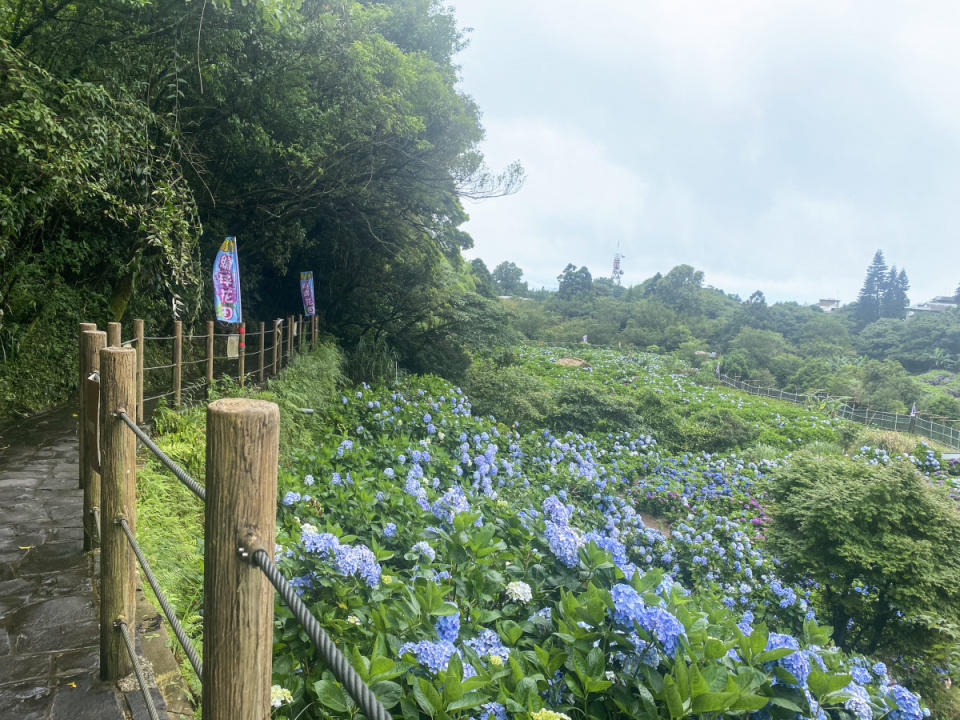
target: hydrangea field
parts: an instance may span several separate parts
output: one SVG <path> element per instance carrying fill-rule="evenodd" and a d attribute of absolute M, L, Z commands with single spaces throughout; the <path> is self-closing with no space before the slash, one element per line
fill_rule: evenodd
<path fill-rule="evenodd" d="M 509 418 L 477 417 L 464 391 L 434 377 L 408 377 L 393 385 L 355 387 L 327 412 L 312 417 L 314 442 L 294 453 L 293 469 L 282 470 L 277 553 L 278 565 L 394 716 L 468 719 L 649 718 L 695 717 L 917 719 L 925 715 L 922 699 L 892 679 L 884 664 L 833 649 L 810 604 L 812 588 L 788 584 L 778 576 L 778 562 L 764 550 L 769 474 L 789 458 L 790 449 L 837 439 L 837 422 L 807 409 L 699 386 L 687 374 L 666 372 L 652 356 L 629 357 L 595 349 L 586 353 L 591 369 L 558 367 L 559 350 L 526 348 L 523 361 L 559 384 L 572 375 L 595 383 L 599 392 L 652 388 L 674 403 L 735 408 L 756 425 L 761 442 L 783 450 L 778 457 L 758 459 L 745 454 L 667 453 L 652 436 L 624 431 L 590 435 L 516 426 Z M 358 710 L 317 658 L 290 612 L 279 605 L 274 668 L 274 717 L 292 718 L 354 717 Z M 861 449 L 862 463 L 892 462 L 870 447 Z"/>

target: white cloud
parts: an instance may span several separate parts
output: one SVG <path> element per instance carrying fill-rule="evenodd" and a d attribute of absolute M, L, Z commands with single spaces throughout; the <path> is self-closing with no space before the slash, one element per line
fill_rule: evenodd
<path fill-rule="evenodd" d="M 534 287 L 556 285 L 555 278 L 567 263 L 595 265 L 600 257 L 609 256 L 611 261 L 618 242 L 635 236 L 644 207 L 647 185 L 634 170 L 617 163 L 600 144 L 568 127 L 546 124 L 534 119 L 524 119 L 502 124 L 495 122 L 488 124 L 488 161 L 496 168 L 519 156 L 523 158 L 527 179 L 521 192 L 511 197 L 466 203 L 472 219 L 464 228 L 480 241 L 472 256 L 481 255 L 491 269 L 504 260 L 516 261 Z"/>
<path fill-rule="evenodd" d="M 461 56 L 464 87 L 483 107 L 489 137 L 483 148 L 494 168 L 520 157 L 530 176 L 520 195 L 468 206 L 476 251 L 492 267 L 504 259 L 519 263 L 533 286 L 552 285 L 565 263 L 586 264 L 594 275 L 608 275 L 618 239 L 627 257 L 624 282 L 635 282 L 683 262 L 705 270 L 708 283 L 745 296 L 759 287 L 771 299 L 814 301 L 822 295 L 852 300 L 875 250 L 882 247 L 890 263 L 907 268 L 917 300 L 953 290 L 960 279 L 960 204 L 960 9 L 958 4 L 837 0 L 594 0 L 456 0 L 461 23 L 475 28 L 472 47 Z"/>

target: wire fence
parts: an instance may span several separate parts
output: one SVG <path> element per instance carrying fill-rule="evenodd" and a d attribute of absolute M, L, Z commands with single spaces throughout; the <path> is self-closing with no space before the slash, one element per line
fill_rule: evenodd
<path fill-rule="evenodd" d="M 960 429 L 912 414 L 900 414 L 853 407 L 839 399 L 819 393 L 807 394 L 799 394 L 781 389 L 756 386 L 721 373 L 716 375 L 718 381 L 725 385 L 754 395 L 801 404 L 827 404 L 831 412 L 837 416 L 872 427 L 899 432 L 908 432 L 920 435 L 954 449 L 960 450 Z"/>

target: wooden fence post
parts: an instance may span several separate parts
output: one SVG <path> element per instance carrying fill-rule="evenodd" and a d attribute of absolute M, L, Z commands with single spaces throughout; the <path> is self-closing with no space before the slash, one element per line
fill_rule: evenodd
<path fill-rule="evenodd" d="M 207 352 L 206 375 L 208 390 L 212 386 L 214 362 L 214 321 L 207 321 L 206 325 L 207 333 Z"/>
<path fill-rule="evenodd" d="M 83 343 L 83 333 L 97 330 L 96 323 L 79 323 L 78 338 L 78 386 L 79 390 L 78 405 L 78 416 L 81 420 L 78 435 L 78 457 L 79 461 L 78 480 L 78 487 L 82 489 L 85 485 L 85 462 L 86 456 L 85 437 L 83 432 L 82 419 L 85 415 L 85 393 L 83 392 L 86 378 L 89 374 L 89 368 L 84 364 Z"/>
<path fill-rule="evenodd" d="M 245 377 L 246 334 L 245 323 L 240 322 L 238 330 L 239 337 L 238 344 L 238 381 L 240 386 L 243 387 Z"/>
<path fill-rule="evenodd" d="M 128 414 L 133 411 L 135 400 L 135 353 L 133 349 L 108 347 L 99 351 L 102 382 L 101 426 L 101 497 L 102 501 L 101 532 L 100 668 L 102 680 L 114 681 L 131 672 L 131 666 L 122 637 L 114 624 L 122 618 L 132 628 L 135 624 L 135 558 L 117 518 L 124 515 L 132 532 L 136 530 L 136 506 L 135 489 L 136 437 L 115 413 L 121 408 Z"/>
<path fill-rule="evenodd" d="M 98 402 L 95 408 L 88 392 L 88 376 L 100 369 L 100 351 L 107 345 L 107 333 L 100 331 L 87 331 L 82 334 L 82 366 L 86 368 L 86 375 L 81 386 L 81 395 L 84 399 L 84 408 L 79 417 L 81 444 L 87 449 L 80 468 L 83 492 L 83 525 L 84 531 L 83 548 L 85 552 L 94 549 L 99 543 L 99 532 L 93 510 L 100 508 L 100 500 L 101 478 L 99 466 L 99 441 L 98 434 L 91 431 L 91 415 L 99 411 Z"/>
<path fill-rule="evenodd" d="M 174 406 L 180 406 L 181 402 L 182 356 L 182 321 L 175 320 L 173 326 L 174 330 L 173 337 L 173 382 Z"/>
<path fill-rule="evenodd" d="M 271 375 L 276 377 L 278 370 L 278 357 L 280 350 L 280 346 L 282 342 L 281 327 L 281 321 L 275 318 L 274 323 L 273 343 L 272 356 L 272 366 Z"/>
<path fill-rule="evenodd" d="M 294 328 L 294 316 L 287 316 L 287 322 L 288 326 L 287 331 L 287 366 L 291 362 L 293 354 Z"/>
<path fill-rule="evenodd" d="M 259 400 L 226 397 L 208 405 L 207 414 L 205 539 L 204 546 L 204 580 L 202 720 L 263 720 L 270 717 L 274 591 L 261 569 L 242 559 L 237 550 L 241 546 L 250 551 L 263 547 L 272 557 L 275 545 L 275 530 L 279 425 L 278 405 Z"/>
<path fill-rule="evenodd" d="M 121 335 L 122 327 L 120 322 L 109 322 L 107 326 L 107 342 L 109 347 L 120 347 L 122 340 Z"/>
<path fill-rule="evenodd" d="M 261 320 L 258 325 L 259 343 L 259 371 L 258 375 L 260 384 L 263 385 L 265 373 L 265 323 Z"/>
<path fill-rule="evenodd" d="M 137 354 L 136 363 L 136 387 L 137 399 L 136 422 L 141 425 L 144 420 L 143 400 L 144 396 L 144 356 L 145 352 L 144 341 L 144 323 L 143 319 L 134 319 L 134 326 L 136 341 L 136 350 Z"/>
<path fill-rule="evenodd" d="M 317 346 L 317 339 L 318 317 L 315 313 L 311 319 L 311 346 L 312 350 L 316 350 Z"/>
<path fill-rule="evenodd" d="M 305 332 L 303 324 L 303 314 L 299 315 L 298 316 L 297 328 L 298 332 L 298 353 L 301 354 L 303 353 L 304 345 L 304 338 Z"/>

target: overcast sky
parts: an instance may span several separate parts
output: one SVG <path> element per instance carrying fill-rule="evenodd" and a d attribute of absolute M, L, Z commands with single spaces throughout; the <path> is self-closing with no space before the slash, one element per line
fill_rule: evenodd
<path fill-rule="evenodd" d="M 705 272 L 705 283 L 746 297 L 759 288 L 770 301 L 854 300 L 875 251 L 882 248 L 888 263 L 907 270 L 913 303 L 952 293 L 960 282 L 960 3 L 845 2 L 841 0 L 591 0 L 451 0 L 460 26 L 470 28 L 470 46 L 458 56 L 464 90 L 479 102 L 487 135 L 483 150 L 493 170 L 519 158 L 528 174 L 524 188 L 513 197 L 466 203 L 475 247 L 467 257 L 481 257 L 491 270 L 504 259 L 518 263 L 532 287 L 556 287 L 556 277 L 568 262 L 587 266 L 594 276 L 609 276 L 618 243 L 624 256 L 624 284 L 632 284 L 684 262 Z"/>

